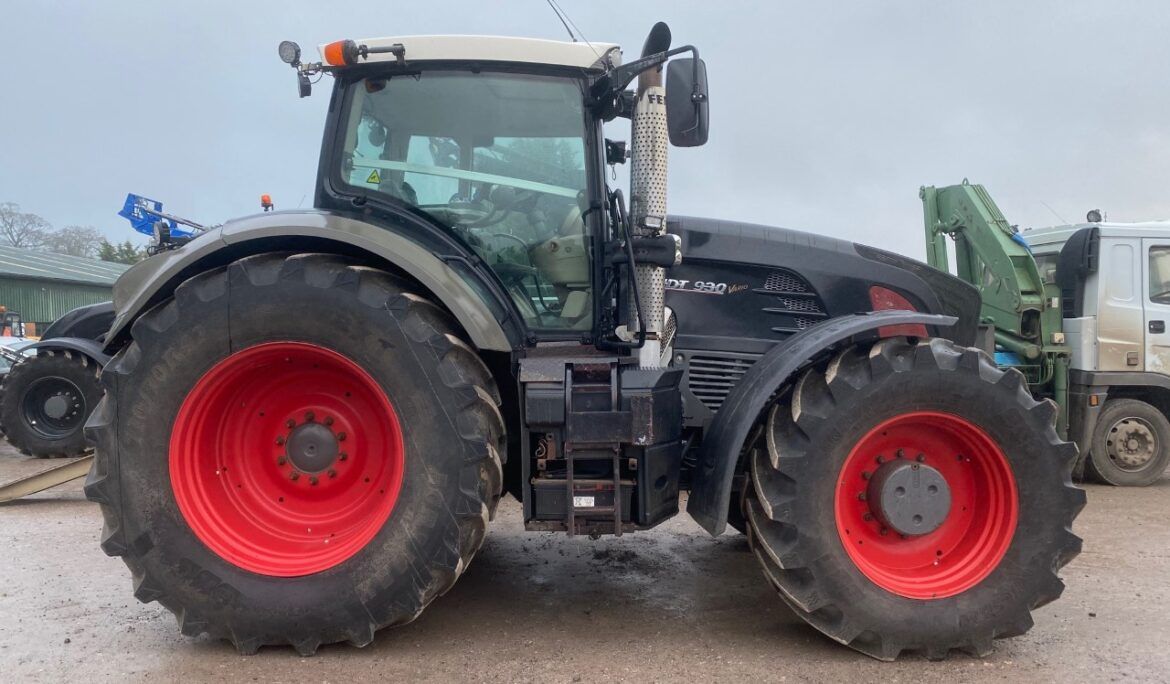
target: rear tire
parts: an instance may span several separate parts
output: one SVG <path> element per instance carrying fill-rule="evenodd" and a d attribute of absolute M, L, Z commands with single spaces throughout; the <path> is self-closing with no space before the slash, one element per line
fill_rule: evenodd
<path fill-rule="evenodd" d="M 1160 410 L 1144 401 L 1119 398 L 1106 401 L 1096 424 L 1087 465 L 1091 475 L 1101 482 L 1117 486 L 1147 486 L 1159 480 L 1170 465 L 1170 422 Z"/>
<path fill-rule="evenodd" d="M 22 453 L 40 458 L 77 456 L 85 452 L 88 446 L 83 428 L 89 413 L 99 403 L 103 392 L 98 379 L 99 365 L 87 356 L 70 350 L 40 350 L 37 356 L 23 359 L 14 365 L 0 384 L 0 427 L 10 443 Z"/>
<path fill-rule="evenodd" d="M 937 338 L 914 343 L 897 338 L 881 340 L 869 349 L 849 349 L 828 363 L 809 369 L 792 389 L 781 394 L 768 416 L 763 436 L 750 446 L 752 485 L 745 498 L 750 542 L 765 573 L 786 603 L 803 619 L 833 639 L 880 660 L 893 660 L 907 649 L 940 659 L 956 648 L 981 656 L 989 652 L 994 638 L 1022 634 L 1032 626 L 1030 610 L 1056 599 L 1064 589 L 1056 571 L 1079 553 L 1082 541 L 1071 532 L 1072 521 L 1085 503 L 1084 492 L 1071 485 L 1070 473 L 1077 449 L 1056 436 L 1054 405 L 1032 399 L 1019 372 L 998 370 L 985 354 Z M 917 534 L 900 506 L 910 498 L 902 487 L 897 499 L 883 484 L 900 471 L 928 483 L 933 472 L 947 497 L 945 506 L 923 509 L 913 524 L 938 524 Z"/>
<path fill-rule="evenodd" d="M 143 602 L 158 601 L 176 615 L 182 634 L 228 639 L 244 654 L 265 645 L 290 644 L 304 656 L 333 641 L 366 646 L 379 628 L 408 623 L 458 579 L 478 549 L 501 491 L 505 433 L 494 381 L 479 357 L 459 337 L 452 317 L 393 276 L 328 255 L 263 254 L 193 277 L 133 324 L 131 343 L 112 360 L 102 376 L 108 392 L 90 424 L 98 452 L 85 489 L 104 515 L 103 550 L 122 557 L 132 572 L 135 596 Z M 326 452 L 328 463 L 312 460 Z"/>

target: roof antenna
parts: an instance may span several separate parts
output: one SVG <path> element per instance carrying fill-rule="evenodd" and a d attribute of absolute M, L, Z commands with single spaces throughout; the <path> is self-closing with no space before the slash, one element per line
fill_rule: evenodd
<path fill-rule="evenodd" d="M 1062 224 L 1069 225 L 1069 222 L 1062 217 L 1050 206 L 1044 201 L 1040 200 L 1040 203 L 1062 222 Z"/>
<path fill-rule="evenodd" d="M 547 0 L 549 7 L 553 10 L 557 17 L 561 22 L 573 42 L 579 42 L 562 13 L 560 9 L 553 0 Z"/>

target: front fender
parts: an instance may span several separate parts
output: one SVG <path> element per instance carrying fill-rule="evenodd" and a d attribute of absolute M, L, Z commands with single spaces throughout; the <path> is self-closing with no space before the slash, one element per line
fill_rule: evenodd
<path fill-rule="evenodd" d="M 103 368 L 107 364 L 111 357 L 104 352 L 102 343 L 92 339 L 72 337 L 57 337 L 37 342 L 24 348 L 24 351 L 31 350 L 64 350 L 78 352 L 90 358 Z"/>
<path fill-rule="evenodd" d="M 699 463 L 692 477 L 692 486 L 686 511 L 711 535 L 720 535 L 725 530 L 737 463 L 749 432 L 777 389 L 788 383 L 798 370 L 826 352 L 859 335 L 887 326 L 915 324 L 943 327 L 954 326 L 957 317 L 895 310 L 884 310 L 835 318 L 791 336 L 765 353 L 730 391 L 703 438 Z"/>
<path fill-rule="evenodd" d="M 184 280 L 203 271 L 258 252 L 295 248 L 298 242 L 311 241 L 315 249 L 327 249 L 333 244 L 340 252 L 366 254 L 392 265 L 419 282 L 455 316 L 477 348 L 482 350 L 509 351 L 514 347 L 503 325 L 508 323 L 513 337 L 517 336 L 508 314 L 490 297 L 486 287 L 467 274 L 471 268 L 461 271 L 456 269 L 464 259 L 441 259 L 415 241 L 391 229 L 330 212 L 314 210 L 260 214 L 227 223 L 202 234 L 181 248 L 161 253 L 131 268 L 119 279 L 114 290 L 115 318 L 107 338 L 107 351 L 112 352 L 119 347 L 134 320 L 145 310 L 163 299 Z"/>

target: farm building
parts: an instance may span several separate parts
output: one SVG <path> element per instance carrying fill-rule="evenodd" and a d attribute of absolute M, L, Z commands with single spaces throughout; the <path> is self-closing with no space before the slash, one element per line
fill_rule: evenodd
<path fill-rule="evenodd" d="M 113 283 L 129 266 L 122 264 L 4 246 L 0 246 L 0 303 L 7 311 L 21 314 L 24 323 L 35 323 L 35 330 L 26 330 L 29 335 L 36 334 L 61 315 L 76 307 L 111 300 Z"/>

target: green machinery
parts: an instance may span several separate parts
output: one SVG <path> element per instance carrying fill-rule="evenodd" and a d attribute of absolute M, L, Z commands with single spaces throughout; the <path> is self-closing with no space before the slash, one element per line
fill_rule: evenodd
<path fill-rule="evenodd" d="M 928 263 L 935 268 L 951 273 L 946 237 L 953 238 L 956 264 L 955 275 L 976 287 L 982 299 L 980 326 L 988 353 L 994 352 L 998 365 L 1018 368 L 1026 376 L 1033 395 L 1052 399 L 1058 406 L 1058 432 L 1066 439 L 1068 430 L 1068 373 L 1071 351 L 1065 342 L 1059 288 L 1051 274 L 1042 274 L 1032 253 L 1015 226 L 1009 224 L 984 187 L 964 180 L 962 184 L 940 187 L 927 186 L 920 189 L 924 212 Z"/>

